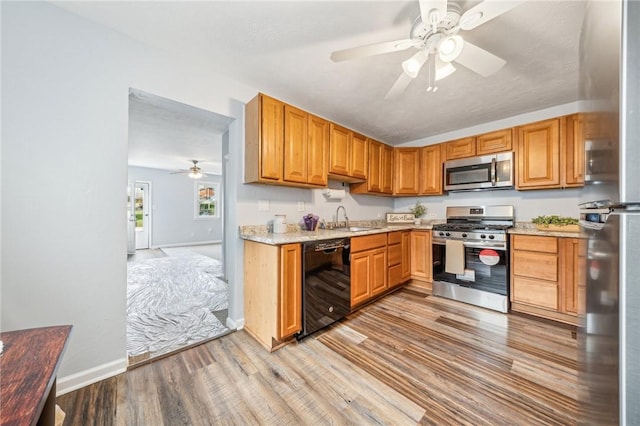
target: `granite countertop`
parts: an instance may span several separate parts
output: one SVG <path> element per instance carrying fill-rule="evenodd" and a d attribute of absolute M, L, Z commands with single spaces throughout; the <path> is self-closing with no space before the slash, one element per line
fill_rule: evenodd
<path fill-rule="evenodd" d="M 507 231 L 510 234 L 530 235 L 571 238 L 587 238 L 587 235 L 583 232 L 570 232 L 548 231 L 539 230 L 533 223 L 529 222 L 517 222 L 515 226 Z"/>
<path fill-rule="evenodd" d="M 388 224 L 385 222 L 374 224 L 352 223 L 353 226 L 375 226 L 375 228 L 359 231 L 348 231 L 340 229 L 319 229 L 315 231 L 306 231 L 300 230 L 298 226 L 289 224 L 287 233 L 278 234 L 270 232 L 270 228 L 265 225 L 251 226 L 241 226 L 239 230 L 239 236 L 241 239 L 273 245 L 277 245 L 339 238 L 363 236 L 396 231 L 417 229 L 422 230 L 431 230 L 433 225 L 434 221 L 418 225 L 414 224 Z"/>

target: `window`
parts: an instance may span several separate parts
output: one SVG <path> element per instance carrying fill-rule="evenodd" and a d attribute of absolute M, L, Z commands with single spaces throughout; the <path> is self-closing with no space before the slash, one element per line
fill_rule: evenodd
<path fill-rule="evenodd" d="M 220 216 L 219 209 L 219 183 L 200 181 L 195 181 L 195 218 L 198 219 L 217 218 Z"/>

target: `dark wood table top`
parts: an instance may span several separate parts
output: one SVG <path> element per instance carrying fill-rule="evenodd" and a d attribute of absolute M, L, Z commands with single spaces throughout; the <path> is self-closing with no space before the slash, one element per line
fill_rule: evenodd
<path fill-rule="evenodd" d="M 0 425 L 35 425 L 37 421 L 56 378 L 57 371 L 68 341 L 72 325 L 57 326 L 6 332 L 0 334 L 0 338 L 3 342 L 5 348 L 0 356 Z"/>

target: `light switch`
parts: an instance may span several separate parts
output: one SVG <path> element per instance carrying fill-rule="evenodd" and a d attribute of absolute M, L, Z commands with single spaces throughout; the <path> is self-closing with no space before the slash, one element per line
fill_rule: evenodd
<path fill-rule="evenodd" d="M 259 200 L 258 205 L 258 211 L 269 211 L 269 200 Z"/>
<path fill-rule="evenodd" d="M 305 205 L 304 201 L 298 201 L 298 211 L 300 212 L 304 212 L 305 210 Z"/>

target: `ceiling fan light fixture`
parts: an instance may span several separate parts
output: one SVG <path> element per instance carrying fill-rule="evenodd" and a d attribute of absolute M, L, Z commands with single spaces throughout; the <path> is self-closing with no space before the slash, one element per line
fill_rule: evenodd
<path fill-rule="evenodd" d="M 464 46 L 464 41 L 461 36 L 457 35 L 451 35 L 440 40 L 437 46 L 438 55 L 440 60 L 444 62 L 450 62 L 456 59 L 460 54 Z"/>
<path fill-rule="evenodd" d="M 188 175 L 189 178 L 195 179 L 199 179 L 203 176 L 199 168 L 195 167 L 193 168 L 191 168 L 190 172 Z"/>
<path fill-rule="evenodd" d="M 410 58 L 402 62 L 402 67 L 405 74 L 411 78 L 416 78 L 420 70 L 424 64 L 427 58 L 423 51 L 419 51 Z"/>

